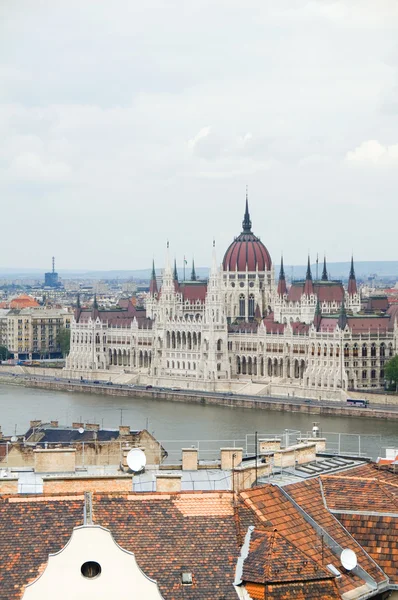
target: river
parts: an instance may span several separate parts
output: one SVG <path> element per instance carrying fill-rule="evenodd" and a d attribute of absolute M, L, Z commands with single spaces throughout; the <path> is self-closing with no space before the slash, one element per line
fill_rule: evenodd
<path fill-rule="evenodd" d="M 146 428 L 172 452 L 199 440 L 218 440 L 214 447 L 227 446 L 240 439 L 239 445 L 244 445 L 247 433 L 252 441 L 256 430 L 261 434 L 272 433 L 280 434 L 288 430 L 300 430 L 303 434 L 311 430 L 313 422 L 320 419 L 317 415 L 207 405 L 191 404 L 161 400 L 44 390 L 8 385 L 0 385 L 0 424 L 4 435 L 21 434 L 28 430 L 30 420 L 39 419 L 43 421 L 58 420 L 61 425 L 69 425 L 74 421 L 98 423 L 104 428 L 116 428 L 122 423 L 130 426 L 132 430 Z M 327 432 L 341 433 L 341 451 L 356 451 L 359 443 L 361 452 L 375 457 L 384 453 L 384 447 L 398 447 L 398 422 L 394 421 L 348 417 L 321 416 L 320 427 L 323 435 Z M 338 445 L 337 436 L 328 436 L 331 444 Z M 361 442 L 356 437 L 347 434 L 361 434 Z M 296 440 L 292 433 L 291 441 Z"/>

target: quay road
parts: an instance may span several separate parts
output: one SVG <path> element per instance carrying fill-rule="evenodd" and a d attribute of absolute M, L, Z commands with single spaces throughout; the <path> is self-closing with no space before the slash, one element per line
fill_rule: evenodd
<path fill-rule="evenodd" d="M 101 381 L 92 381 L 77 379 L 68 379 L 52 376 L 36 375 L 21 373 L 13 373 L 1 372 L 0 380 L 4 378 L 16 383 L 22 383 L 26 385 L 38 383 L 55 383 L 70 391 L 77 387 L 81 392 L 85 387 L 89 393 L 110 388 L 117 396 L 117 390 L 131 393 L 126 395 L 136 396 L 138 392 L 145 396 L 150 396 L 160 393 L 171 394 L 181 400 L 185 397 L 218 398 L 231 401 L 229 406 L 233 406 L 233 400 L 248 401 L 253 401 L 257 403 L 276 404 L 286 404 L 299 406 L 333 408 L 345 409 L 352 415 L 354 411 L 366 412 L 370 418 L 375 411 L 379 411 L 398 414 L 398 404 L 381 404 L 372 400 L 367 407 L 352 406 L 343 401 L 306 399 L 295 396 L 266 396 L 243 394 L 232 392 L 221 392 L 197 390 L 192 389 L 184 390 L 174 387 L 170 388 L 157 386 L 150 386 L 114 383 Z"/>

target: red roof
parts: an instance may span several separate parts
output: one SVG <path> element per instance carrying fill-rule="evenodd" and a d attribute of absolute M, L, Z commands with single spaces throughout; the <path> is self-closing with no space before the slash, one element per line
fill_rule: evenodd
<path fill-rule="evenodd" d="M 313 292 L 309 289 L 310 293 L 314 293 L 318 296 L 320 303 L 326 302 L 329 303 L 335 302 L 340 305 L 344 297 L 344 289 L 342 283 L 339 281 L 331 281 L 321 282 L 316 281 L 312 286 Z M 288 293 L 288 301 L 293 302 L 299 302 L 303 293 L 308 293 L 309 286 L 306 281 L 292 283 Z M 307 284 L 307 290 L 304 288 Z"/>
<path fill-rule="evenodd" d="M 259 271 L 270 271 L 272 263 L 270 255 L 267 249 L 261 241 L 255 235 L 251 233 L 241 233 L 230 245 L 225 254 L 223 261 L 223 266 L 224 270 L 235 271 L 247 271 L 255 272 L 257 268 Z"/>
<path fill-rule="evenodd" d="M 179 290 L 183 295 L 183 299 L 184 301 L 188 300 L 190 303 L 194 303 L 198 300 L 202 303 L 204 303 L 206 298 L 207 290 L 207 284 L 203 282 L 184 282 L 179 286 Z"/>

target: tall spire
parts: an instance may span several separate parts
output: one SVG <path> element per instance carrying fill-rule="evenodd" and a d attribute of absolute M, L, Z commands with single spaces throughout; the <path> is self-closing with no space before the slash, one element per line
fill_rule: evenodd
<path fill-rule="evenodd" d="M 149 290 L 151 295 L 157 294 L 158 292 L 157 282 L 156 277 L 155 264 L 153 259 L 152 270 L 152 271 L 150 283 L 150 288 Z"/>
<path fill-rule="evenodd" d="M 76 308 L 81 308 L 80 295 L 80 293 L 78 293 L 77 296 L 76 304 Z"/>
<path fill-rule="evenodd" d="M 99 310 L 98 309 L 97 295 L 95 294 L 94 293 L 93 309 Z"/>
<path fill-rule="evenodd" d="M 338 321 L 339 328 L 342 330 L 346 327 L 347 321 L 347 315 L 345 307 L 344 297 L 343 297 L 340 309 Z"/>
<path fill-rule="evenodd" d="M 303 292 L 305 295 L 310 296 L 314 294 L 314 290 L 313 286 L 311 269 L 310 260 L 310 256 L 308 256 L 308 262 L 307 266 L 306 279 Z"/>
<path fill-rule="evenodd" d="M 353 257 L 352 255 L 351 260 L 351 264 L 348 283 L 348 294 L 351 295 L 357 294 L 357 288 Z"/>
<path fill-rule="evenodd" d="M 192 281 L 196 281 L 197 279 L 196 273 L 195 270 L 194 258 L 192 262 L 191 280 Z"/>
<path fill-rule="evenodd" d="M 243 231 L 243 232 L 248 233 L 250 233 L 252 224 L 250 218 L 249 208 L 248 205 L 248 191 L 246 187 L 246 201 L 244 218 L 242 223 Z"/>
<path fill-rule="evenodd" d="M 319 297 L 318 295 L 316 306 L 314 320 L 314 325 L 317 331 L 319 331 L 322 318 L 321 308 L 320 306 Z"/>
<path fill-rule="evenodd" d="M 321 280 L 324 281 L 328 281 L 327 267 L 326 264 L 326 256 L 324 256 L 324 262 L 322 275 Z"/>
<path fill-rule="evenodd" d="M 176 259 L 174 259 L 174 267 L 173 276 L 173 280 L 178 282 L 178 275 Z"/>
<path fill-rule="evenodd" d="M 282 296 L 286 294 L 287 294 L 287 289 L 285 277 L 284 267 L 283 260 L 283 256 L 281 256 L 281 262 L 279 278 L 277 291 L 278 295 Z"/>

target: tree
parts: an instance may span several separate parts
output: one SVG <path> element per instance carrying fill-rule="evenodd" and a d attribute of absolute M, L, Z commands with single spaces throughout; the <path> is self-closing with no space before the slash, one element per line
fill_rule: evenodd
<path fill-rule="evenodd" d="M 8 350 L 5 346 L 0 346 L 0 360 L 7 360 L 10 356 L 10 354 Z"/>
<path fill-rule="evenodd" d="M 70 329 L 68 329 L 64 327 L 62 327 L 59 332 L 57 338 L 57 343 L 61 350 L 63 357 L 65 357 L 69 354 L 70 348 Z"/>
<path fill-rule="evenodd" d="M 385 378 L 390 381 L 391 384 L 395 384 L 396 391 L 398 391 L 398 355 L 396 355 L 386 363 L 385 368 Z"/>

